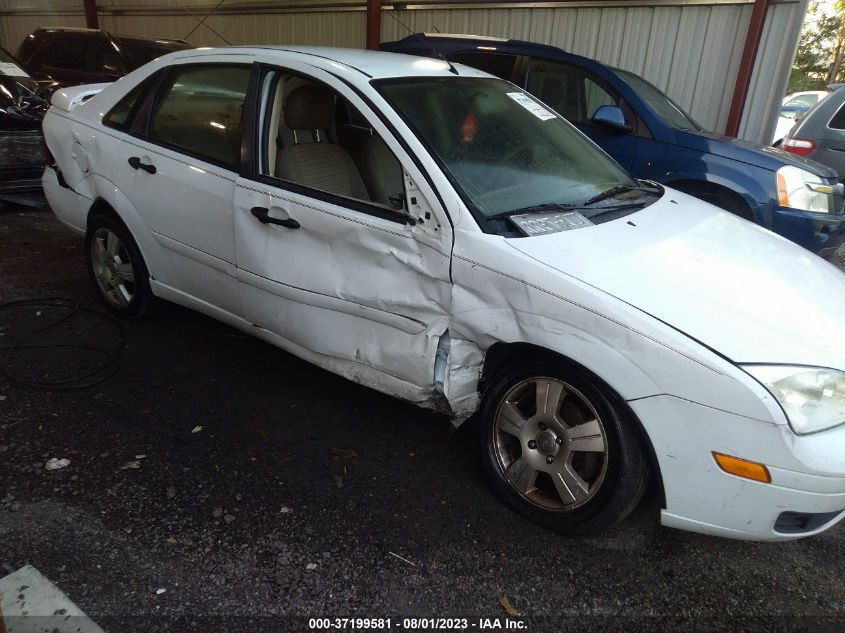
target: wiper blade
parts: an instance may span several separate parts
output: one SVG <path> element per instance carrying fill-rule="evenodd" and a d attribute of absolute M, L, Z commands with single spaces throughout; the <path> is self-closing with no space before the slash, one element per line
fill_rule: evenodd
<path fill-rule="evenodd" d="M 487 217 L 487 219 L 496 219 L 508 217 L 512 215 L 551 213 L 557 211 L 563 212 L 579 208 L 574 205 L 566 203 L 545 203 L 511 210 L 498 213 Z"/>
<path fill-rule="evenodd" d="M 592 222 L 594 222 L 603 216 L 610 215 L 621 211 L 639 209 L 645 206 L 646 202 L 633 202 L 631 203 L 608 206 L 599 208 L 596 213 L 583 215 Z"/>
<path fill-rule="evenodd" d="M 632 191 L 653 192 L 655 189 L 637 185 L 620 184 L 590 198 L 578 206 L 590 206 L 596 203 L 622 193 Z"/>

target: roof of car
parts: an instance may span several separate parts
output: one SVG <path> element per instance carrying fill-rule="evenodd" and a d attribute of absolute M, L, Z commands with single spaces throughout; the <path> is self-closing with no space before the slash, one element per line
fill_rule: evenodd
<path fill-rule="evenodd" d="M 410 47 L 421 48 L 421 45 L 437 43 L 458 42 L 469 44 L 487 50 L 494 50 L 483 45 L 489 43 L 494 44 L 496 48 L 518 48 L 522 53 L 548 54 L 557 55 L 561 53 L 568 54 L 567 50 L 552 45 L 516 39 L 507 39 L 490 36 L 467 34 L 423 33 L 414 33 L 398 41 L 382 43 L 388 46 L 399 44 Z"/>
<path fill-rule="evenodd" d="M 168 45 L 173 45 L 190 46 L 186 41 L 162 38 L 150 38 L 138 36 L 130 36 L 114 34 L 102 29 L 92 29 L 80 27 L 39 27 L 35 29 L 34 33 L 44 34 L 69 33 L 76 35 L 103 35 L 107 37 L 111 36 L 122 41 L 127 41 L 150 42 Z"/>
<path fill-rule="evenodd" d="M 348 67 L 374 79 L 424 75 L 445 76 L 454 76 L 449 67 L 457 66 L 461 75 L 468 76 L 486 76 L 486 73 L 461 65 L 451 65 L 445 61 L 424 57 L 360 49 L 326 47 L 258 45 L 254 46 L 239 46 L 215 48 L 202 48 L 183 51 L 177 54 L 179 58 L 207 55 L 211 52 L 227 53 L 250 52 L 278 53 L 281 58 L 292 55 L 300 55 L 307 61 L 321 60 L 325 64 L 337 64 Z"/>

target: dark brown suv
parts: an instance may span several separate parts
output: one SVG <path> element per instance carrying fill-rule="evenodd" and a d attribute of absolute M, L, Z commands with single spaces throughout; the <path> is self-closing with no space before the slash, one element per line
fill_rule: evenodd
<path fill-rule="evenodd" d="M 57 27 L 36 29 L 24 39 L 18 51 L 17 57 L 29 73 L 37 79 L 52 79 L 64 86 L 113 81 L 150 61 L 170 52 L 191 48 L 189 44 L 180 40 L 151 39 L 126 36 L 116 36 L 102 30 Z"/>

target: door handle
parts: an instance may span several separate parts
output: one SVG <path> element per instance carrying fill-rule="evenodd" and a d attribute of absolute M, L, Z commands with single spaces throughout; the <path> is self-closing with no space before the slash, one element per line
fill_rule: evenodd
<path fill-rule="evenodd" d="M 273 224 L 285 227 L 291 229 L 297 229 L 301 226 L 299 222 L 293 218 L 283 219 L 274 218 L 269 216 L 269 209 L 262 207 L 253 207 L 251 210 L 252 215 L 256 217 L 262 224 Z"/>
<path fill-rule="evenodd" d="M 128 160 L 128 164 L 134 169 L 141 169 L 151 174 L 155 174 L 157 170 L 155 166 L 143 163 L 139 157 L 130 157 Z"/>

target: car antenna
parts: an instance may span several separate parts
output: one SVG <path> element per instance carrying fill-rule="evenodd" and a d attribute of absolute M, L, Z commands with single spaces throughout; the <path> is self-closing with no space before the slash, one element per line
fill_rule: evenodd
<path fill-rule="evenodd" d="M 450 72 L 456 75 L 460 75 L 458 71 L 452 63 L 442 55 L 442 53 L 433 47 L 424 39 L 420 33 L 414 32 L 411 28 L 401 21 L 391 11 L 387 14 L 413 36 L 417 38 L 423 42 L 428 50 L 430 50 L 435 56 L 448 65 Z M 440 32 L 435 25 L 434 27 L 435 31 Z"/>

